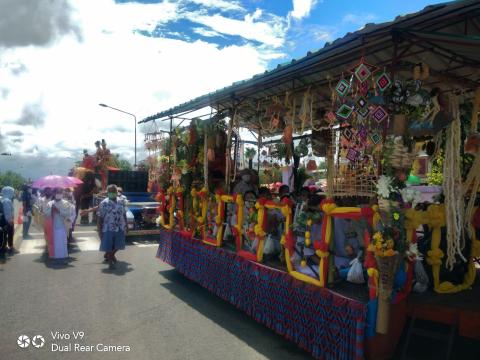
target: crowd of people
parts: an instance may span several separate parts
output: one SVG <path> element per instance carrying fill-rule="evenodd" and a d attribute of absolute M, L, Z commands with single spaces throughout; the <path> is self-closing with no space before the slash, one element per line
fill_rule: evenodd
<path fill-rule="evenodd" d="M 43 230 L 48 249 L 48 257 L 55 262 L 66 264 L 69 260 L 69 243 L 73 242 L 73 232 L 77 221 L 78 209 L 72 189 L 52 188 L 47 187 L 41 190 L 33 189 L 29 184 L 25 184 L 17 197 L 15 191 L 10 185 L 3 187 L 0 194 L 0 255 L 4 257 L 6 253 L 14 254 L 16 251 L 14 247 L 14 232 L 15 228 L 14 205 L 15 198 L 21 201 L 22 233 L 23 239 L 30 239 L 29 232 L 30 226 L 33 220 L 37 227 Z M 116 252 L 125 248 L 125 234 L 127 230 L 126 209 L 127 201 L 121 190 L 114 185 L 109 185 L 105 194 L 105 198 L 98 206 L 85 210 L 82 215 L 94 212 L 97 217 L 97 229 L 101 239 L 100 250 L 104 252 L 105 261 L 112 268 L 117 261 Z"/>

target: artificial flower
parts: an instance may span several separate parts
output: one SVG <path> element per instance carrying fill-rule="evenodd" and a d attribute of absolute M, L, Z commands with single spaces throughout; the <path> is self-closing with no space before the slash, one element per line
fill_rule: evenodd
<path fill-rule="evenodd" d="M 422 197 L 421 192 L 411 187 L 407 187 L 405 188 L 400 190 L 400 193 L 402 197 L 403 202 L 406 203 L 411 203 L 414 208 L 418 203 L 422 202 Z"/>
<path fill-rule="evenodd" d="M 392 239 L 388 239 L 386 242 L 386 245 L 387 249 L 393 249 L 394 245 L 394 241 Z"/>
<path fill-rule="evenodd" d="M 392 184 L 393 180 L 393 178 L 388 176 L 382 175 L 381 175 L 377 183 L 377 194 L 381 197 L 385 199 L 387 199 L 390 197 L 390 193 L 394 191 Z"/>
<path fill-rule="evenodd" d="M 417 260 L 423 260 L 423 257 L 421 253 L 419 252 L 418 245 L 417 243 L 410 243 L 408 250 L 406 252 L 407 257 L 412 261 Z"/>
<path fill-rule="evenodd" d="M 384 256 L 389 257 L 394 256 L 396 252 L 392 249 L 389 249 L 385 251 L 383 255 Z"/>

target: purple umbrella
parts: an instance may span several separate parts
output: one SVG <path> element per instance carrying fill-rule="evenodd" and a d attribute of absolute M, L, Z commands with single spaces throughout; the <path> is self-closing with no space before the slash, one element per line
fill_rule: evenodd
<path fill-rule="evenodd" d="M 65 176 L 54 175 L 50 175 L 37 179 L 32 185 L 32 187 L 42 189 L 47 187 L 54 188 L 71 188 L 83 183 L 81 180 L 73 177 Z"/>

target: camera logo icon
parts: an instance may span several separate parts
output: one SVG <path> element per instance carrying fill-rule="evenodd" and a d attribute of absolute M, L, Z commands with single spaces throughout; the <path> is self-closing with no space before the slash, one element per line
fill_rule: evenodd
<path fill-rule="evenodd" d="M 40 335 L 37 335 L 33 337 L 32 341 L 32 345 L 36 348 L 42 348 L 44 346 L 45 342 L 45 341 L 44 337 Z"/>
<path fill-rule="evenodd" d="M 17 345 L 21 348 L 27 348 L 30 344 L 30 338 L 26 335 L 20 335 L 17 340 Z"/>

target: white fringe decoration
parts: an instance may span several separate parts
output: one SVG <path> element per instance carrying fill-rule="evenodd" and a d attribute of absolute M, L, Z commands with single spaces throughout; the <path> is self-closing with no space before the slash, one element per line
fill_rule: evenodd
<path fill-rule="evenodd" d="M 465 244 L 463 234 L 464 213 L 461 171 L 461 158 L 460 154 L 461 142 L 460 113 L 458 100 L 455 95 L 450 95 L 450 107 L 454 120 L 447 129 L 446 138 L 445 157 L 443 171 L 443 189 L 445 197 L 446 220 L 447 234 L 447 253 L 446 266 L 451 271 L 456 262 L 456 254 L 464 261 L 467 261 L 462 253 Z"/>

